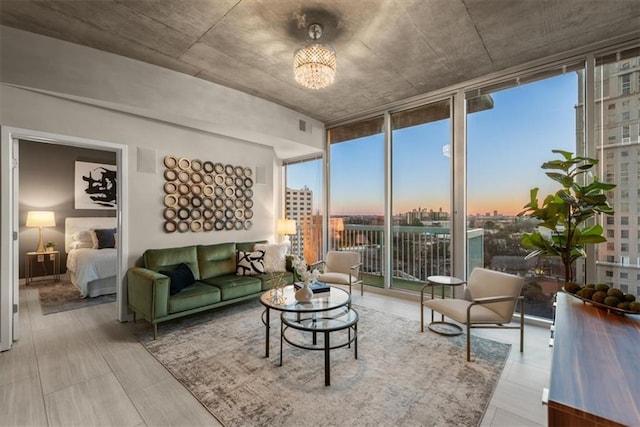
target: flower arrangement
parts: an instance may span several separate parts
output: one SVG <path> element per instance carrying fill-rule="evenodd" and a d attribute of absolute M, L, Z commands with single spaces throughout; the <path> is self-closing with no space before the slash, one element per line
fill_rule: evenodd
<path fill-rule="evenodd" d="M 285 301 L 283 293 L 283 289 L 286 285 L 286 281 L 284 278 L 284 272 L 274 272 L 271 278 L 268 282 L 271 287 L 271 297 L 272 303 L 279 304 L 283 304 Z"/>
<path fill-rule="evenodd" d="M 319 271 L 317 269 L 309 270 L 308 266 L 305 259 L 294 255 L 293 263 L 292 264 L 296 275 L 305 283 L 309 283 L 317 281 L 319 275 Z"/>

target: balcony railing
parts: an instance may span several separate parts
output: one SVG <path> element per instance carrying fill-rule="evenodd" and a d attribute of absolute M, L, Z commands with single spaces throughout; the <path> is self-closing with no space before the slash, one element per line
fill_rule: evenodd
<path fill-rule="evenodd" d="M 413 226 L 392 226 L 391 246 L 384 241 L 384 230 L 382 225 L 367 225 L 341 224 L 338 231 L 334 226 L 330 231 L 329 248 L 333 250 L 351 250 L 361 252 L 363 278 L 366 285 L 383 288 L 385 272 L 384 254 L 388 247 L 391 251 L 391 287 L 397 289 L 419 291 L 429 275 L 452 275 L 451 256 L 451 245 L 449 229 L 445 227 Z M 522 254 L 502 255 L 495 255 L 485 264 L 485 239 L 491 240 L 491 234 L 485 234 L 484 228 L 467 229 L 467 272 L 471 272 L 475 267 L 485 267 L 525 277 L 525 285 L 521 294 L 525 297 L 527 314 L 534 317 L 551 319 L 553 313 L 552 302 L 553 296 L 562 286 L 559 273 L 553 268 L 554 260 L 539 259 L 526 261 Z M 445 288 L 445 294 L 449 295 L 453 290 Z"/>
<path fill-rule="evenodd" d="M 392 249 L 391 268 L 392 287 L 404 289 L 419 290 L 422 284 L 426 282 L 428 276 L 437 275 L 452 275 L 450 231 L 448 227 L 412 226 L 392 226 L 391 245 L 385 244 L 383 227 L 379 225 L 367 225 L 345 224 L 340 231 L 331 230 L 330 248 L 336 250 L 351 250 L 360 252 L 365 283 L 375 286 L 383 287 L 386 267 L 384 261 L 384 253 L 387 248 Z M 483 229 L 467 230 L 469 268 L 483 265 Z"/>

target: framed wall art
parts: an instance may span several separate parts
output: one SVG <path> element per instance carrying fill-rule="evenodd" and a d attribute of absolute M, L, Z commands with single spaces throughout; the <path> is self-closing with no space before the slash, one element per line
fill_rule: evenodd
<path fill-rule="evenodd" d="M 110 209 L 115 210 L 117 205 L 116 191 L 117 187 L 117 167 L 114 165 L 77 161 L 75 163 L 75 209 Z"/>

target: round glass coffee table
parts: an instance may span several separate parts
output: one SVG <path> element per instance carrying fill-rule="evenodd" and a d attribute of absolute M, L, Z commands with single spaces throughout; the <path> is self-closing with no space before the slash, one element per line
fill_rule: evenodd
<path fill-rule="evenodd" d="M 350 306 L 351 300 L 350 295 L 347 291 L 334 286 L 330 286 L 330 291 L 315 293 L 309 302 L 300 302 L 295 299 L 295 290 L 294 285 L 288 285 L 283 288 L 281 293 L 276 294 L 273 290 L 266 291 L 260 296 L 260 301 L 265 307 L 262 317 L 262 321 L 265 326 L 265 357 L 269 357 L 270 314 L 270 310 L 294 313 L 301 315 L 312 313 L 328 312 L 343 307 Z"/>
<path fill-rule="evenodd" d="M 455 287 L 456 286 L 464 285 L 466 282 L 455 277 L 449 276 L 429 276 L 427 279 L 427 284 L 424 285 L 421 290 L 421 332 L 424 332 L 424 308 L 423 304 L 424 298 L 424 292 L 427 287 L 431 287 L 431 299 L 435 298 L 434 288 L 437 286 L 441 286 L 441 297 L 445 299 L 445 294 L 444 290 L 445 286 Z M 441 321 L 434 321 L 434 312 L 431 310 L 431 322 L 427 327 L 432 331 L 444 335 L 453 336 L 462 334 L 462 328 L 457 324 L 450 322 L 444 320 L 444 315 L 441 315 Z"/>

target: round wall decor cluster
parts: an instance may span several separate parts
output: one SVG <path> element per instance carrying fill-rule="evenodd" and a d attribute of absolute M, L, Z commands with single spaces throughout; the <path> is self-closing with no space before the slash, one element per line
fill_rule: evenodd
<path fill-rule="evenodd" d="M 251 168 L 195 159 L 179 158 L 169 155 L 164 158 L 165 171 L 164 198 L 164 229 L 166 233 L 179 232 L 191 232 L 231 230 L 248 230 L 252 228 L 253 209 L 253 173 Z"/>

